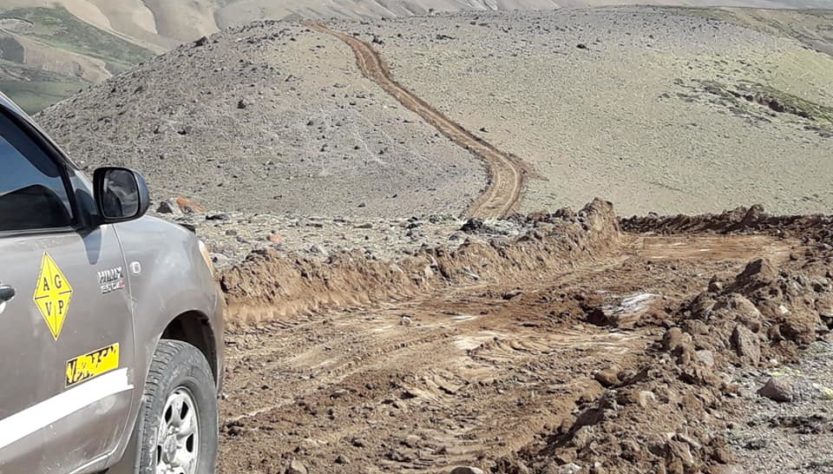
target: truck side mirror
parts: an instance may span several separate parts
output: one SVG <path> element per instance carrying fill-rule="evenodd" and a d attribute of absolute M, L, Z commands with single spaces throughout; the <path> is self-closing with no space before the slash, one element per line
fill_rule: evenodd
<path fill-rule="evenodd" d="M 115 223 L 138 219 L 146 213 L 150 205 L 149 194 L 144 178 L 138 173 L 126 168 L 112 167 L 105 167 L 94 170 L 94 191 L 96 203 L 103 223 Z"/>

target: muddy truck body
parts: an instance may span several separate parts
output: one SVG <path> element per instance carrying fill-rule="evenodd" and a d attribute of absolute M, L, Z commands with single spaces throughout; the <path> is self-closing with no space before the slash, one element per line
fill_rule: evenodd
<path fill-rule="evenodd" d="M 145 215 L 150 201 L 142 176 L 126 168 L 99 168 L 90 180 L 20 108 L 0 93 L 0 474 L 161 473 L 191 474 L 213 472 L 217 453 L 217 397 L 222 376 L 222 303 L 205 246 L 186 228 Z"/>

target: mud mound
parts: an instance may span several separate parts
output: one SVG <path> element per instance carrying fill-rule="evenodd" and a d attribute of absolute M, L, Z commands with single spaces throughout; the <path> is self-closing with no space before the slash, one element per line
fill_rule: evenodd
<path fill-rule="evenodd" d="M 738 439 L 750 425 L 745 421 L 767 406 L 779 414 L 814 414 L 797 401 L 821 400 L 833 391 L 789 370 L 793 362 L 833 328 L 833 248 L 825 242 L 828 217 L 770 218 L 757 208 L 713 219 L 691 234 L 674 230 L 655 217 L 642 229 L 663 235 L 623 233 L 609 203 L 597 200 L 577 213 L 568 210 L 513 217 L 509 220 L 468 220 L 454 236 L 469 239 L 457 248 L 427 246 L 406 260 L 391 263 L 345 252 L 313 261 L 261 251 L 221 276 L 234 323 L 229 338 L 221 472 L 284 472 L 294 464 L 310 472 L 449 472 L 462 465 L 494 473 L 695 473 L 776 472 L 778 465 L 769 461 L 767 469 L 749 469 Z M 776 399 L 793 411 L 775 410 Z M 244 322 L 270 320 L 253 326 Z"/>
<path fill-rule="evenodd" d="M 498 472 L 587 472 L 596 473 L 657 472 L 667 473 L 730 472 L 734 458 L 723 436 L 727 422 L 720 412 L 739 389 L 724 375 L 734 367 L 774 366 L 797 358 L 798 350 L 830 332 L 833 291 L 832 277 L 833 253 L 827 248 L 794 257 L 778 269 L 767 259 L 754 259 L 736 276 L 725 281 L 714 276 L 706 290 L 680 305 L 662 325 L 666 328 L 637 370 L 606 369 L 598 373 L 596 379 L 609 388 L 599 398 L 584 405 L 575 417 L 498 464 Z M 710 229 L 742 229 L 737 220 L 726 215 L 723 219 L 703 220 Z M 796 221 L 787 219 L 786 223 L 772 228 L 790 228 Z M 784 222 L 772 219 L 760 219 L 753 222 Z M 553 470 L 553 463 L 568 470 Z"/>
<path fill-rule="evenodd" d="M 619 228 L 611 203 L 595 200 L 577 213 L 561 213 L 538 217 L 530 231 L 517 238 L 494 238 L 486 240 L 471 236 L 453 252 L 443 248 L 424 248 L 415 255 L 397 263 L 372 260 L 359 253 L 345 253 L 334 255 L 324 262 L 288 257 L 271 250 L 258 251 L 250 255 L 247 260 L 223 273 L 219 279 L 228 304 L 229 320 L 241 322 L 277 318 L 328 307 L 343 307 L 375 301 L 395 299 L 452 283 L 472 282 L 499 278 L 511 278 L 515 274 L 561 269 L 589 259 L 599 258 L 619 247 Z"/>
<path fill-rule="evenodd" d="M 735 234 L 746 233 L 762 233 L 803 238 L 807 240 L 815 240 L 833 245 L 833 217 L 828 215 L 809 215 L 775 216 L 767 214 L 761 205 L 754 205 L 750 207 L 740 207 L 718 214 L 660 216 L 652 215 L 620 219 L 622 230 L 627 232 L 666 234 L 701 233 Z"/>

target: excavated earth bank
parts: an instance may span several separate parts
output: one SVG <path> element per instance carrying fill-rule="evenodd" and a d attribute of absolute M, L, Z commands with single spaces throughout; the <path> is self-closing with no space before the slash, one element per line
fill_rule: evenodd
<path fill-rule="evenodd" d="M 610 204 L 596 200 L 577 213 L 568 210 L 511 218 L 528 231 L 519 238 L 494 237 L 479 220 L 464 225 L 468 239 L 456 249 L 427 248 L 399 262 L 383 262 L 352 254 L 334 255 L 325 262 L 283 256 L 271 250 L 258 252 L 220 276 L 233 326 L 228 337 L 228 370 L 224 398 L 220 472 L 450 472 L 461 465 L 499 473 L 747 472 L 746 460 L 726 434 L 743 419 L 737 403 L 745 396 L 734 375 L 745 370 L 777 371 L 800 359 L 804 347 L 826 338 L 833 323 L 833 255 L 830 216 L 771 217 L 756 206 L 715 216 L 617 219 Z M 833 392 L 812 383 L 819 398 Z M 831 429 L 816 436 L 833 436 Z"/>
<path fill-rule="evenodd" d="M 568 210 L 530 218 L 533 229 L 519 239 L 487 239 L 470 238 L 455 250 L 449 251 L 443 248 L 425 248 L 416 255 L 396 263 L 367 259 L 359 253 L 346 253 L 334 256 L 325 262 L 288 258 L 268 249 L 252 253 L 246 261 L 223 274 L 220 283 L 226 297 L 231 321 L 248 320 L 288 315 L 305 310 L 319 310 L 326 306 L 337 307 L 402 297 L 441 286 L 507 278 L 566 268 L 594 257 L 600 258 L 617 249 L 621 242 L 616 217 L 610 204 L 597 199 L 576 214 Z"/>

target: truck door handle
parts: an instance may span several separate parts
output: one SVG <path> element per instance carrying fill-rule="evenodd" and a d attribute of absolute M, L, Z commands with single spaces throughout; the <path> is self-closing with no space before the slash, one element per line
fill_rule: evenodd
<path fill-rule="evenodd" d="M 11 286 L 5 285 L 0 285 L 0 303 L 8 302 L 12 300 L 16 294 L 15 290 Z"/>

